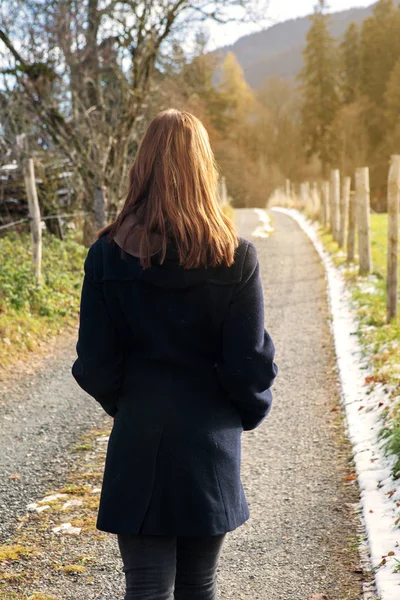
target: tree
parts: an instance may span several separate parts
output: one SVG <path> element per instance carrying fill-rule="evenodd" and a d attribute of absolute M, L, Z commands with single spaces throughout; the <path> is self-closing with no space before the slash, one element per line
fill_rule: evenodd
<path fill-rule="evenodd" d="M 272 76 L 266 80 L 260 89 L 257 98 L 260 106 L 257 111 L 257 118 L 254 128 L 253 134 L 258 143 L 257 152 L 263 156 L 266 164 L 275 164 L 280 175 L 279 186 L 288 178 L 293 181 L 301 181 L 303 176 L 305 163 L 303 150 L 303 146 L 299 124 L 300 110 L 300 99 L 298 91 L 292 82 Z"/>
<path fill-rule="evenodd" d="M 221 67 L 221 80 L 218 86 L 219 93 L 224 102 L 223 128 L 229 137 L 240 135 L 240 131 L 244 123 L 251 113 L 254 106 L 254 96 L 245 80 L 243 70 L 236 57 L 231 51 L 226 56 Z"/>
<path fill-rule="evenodd" d="M 388 79 L 400 55 L 400 38 L 399 34 L 400 20 L 400 10 L 393 0 L 380 0 L 374 8 L 372 16 L 363 21 L 361 33 L 361 90 L 367 97 L 377 105 L 383 101 Z"/>
<path fill-rule="evenodd" d="M 386 107 L 386 113 L 389 130 L 390 131 L 398 125 L 400 124 L 400 57 L 396 63 L 390 75 L 385 95 Z"/>
<path fill-rule="evenodd" d="M 303 101 L 301 111 L 302 129 L 307 153 L 309 157 L 316 155 L 320 160 L 324 176 L 329 166 L 334 162 L 336 157 L 335 138 L 332 126 L 339 107 L 339 93 L 338 56 L 335 41 L 329 30 L 329 17 L 326 13 L 326 0 L 319 0 L 319 4 L 315 7 L 315 11 L 311 19 L 311 26 L 306 39 L 307 43 L 303 54 L 304 58 L 304 67 L 299 76 Z"/>
<path fill-rule="evenodd" d="M 213 19 L 222 22 L 229 20 L 229 7 L 251 8 L 250 0 L 217 0 L 211 5 L 205 0 L 166 0 L 161 3 L 150 0 L 144 3 L 136 0 L 84 0 L 78 3 L 73 0 L 26 0 L 22 11 L 20 0 L 10 0 L 6 11 L 0 11 L 0 39 L 5 46 L 6 76 L 23 95 L 32 118 L 36 115 L 37 124 L 41 127 L 41 137 L 50 145 L 57 147 L 74 165 L 86 195 L 85 202 L 87 208 L 91 208 L 93 194 L 107 192 L 115 206 L 124 194 L 129 157 L 134 153 L 146 103 L 158 72 L 158 62 L 177 29 L 200 20 Z M 13 5 L 18 5 L 17 18 L 13 21 L 7 17 Z"/>
<path fill-rule="evenodd" d="M 351 23 L 347 29 L 340 47 L 341 53 L 341 83 L 343 102 L 345 104 L 350 104 L 354 102 L 359 95 L 360 87 L 361 65 L 360 56 L 360 34 L 359 29 L 356 23 Z"/>

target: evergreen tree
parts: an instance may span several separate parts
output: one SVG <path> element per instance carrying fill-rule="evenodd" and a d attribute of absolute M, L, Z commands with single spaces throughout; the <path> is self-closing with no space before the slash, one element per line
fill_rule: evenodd
<path fill-rule="evenodd" d="M 377 107 L 382 103 L 390 75 L 400 55 L 400 10 L 393 0 L 380 0 L 375 7 L 372 16 L 363 22 L 361 36 L 361 90 Z"/>
<path fill-rule="evenodd" d="M 359 94 L 361 72 L 360 71 L 360 34 L 359 29 L 356 23 L 351 23 L 347 29 L 340 47 L 341 53 L 341 70 L 342 74 L 341 79 L 343 99 L 343 104 L 352 104 L 357 98 Z"/>
<path fill-rule="evenodd" d="M 317 155 L 321 162 L 323 174 L 326 174 L 327 169 L 335 160 L 335 138 L 332 125 L 339 108 L 339 94 L 338 57 L 336 44 L 329 30 L 329 16 L 325 13 L 327 6 L 325 0 L 319 0 L 319 4 L 315 8 L 310 29 L 307 35 L 307 43 L 303 54 L 304 58 L 304 67 L 300 75 L 303 102 L 301 112 L 302 128 L 308 156 Z"/>
<path fill-rule="evenodd" d="M 387 90 L 385 95 L 386 103 L 386 114 L 389 131 L 397 125 L 400 124 L 400 57 L 391 73 L 387 87 Z"/>
<path fill-rule="evenodd" d="M 400 55 L 400 10 L 393 0 L 380 0 L 376 5 L 372 16 L 363 22 L 361 34 L 361 91 L 367 99 L 368 103 L 364 116 L 368 126 L 369 140 L 372 153 L 370 161 L 376 160 L 375 153 L 387 135 L 387 126 L 385 103 L 385 95 L 390 76 Z"/>

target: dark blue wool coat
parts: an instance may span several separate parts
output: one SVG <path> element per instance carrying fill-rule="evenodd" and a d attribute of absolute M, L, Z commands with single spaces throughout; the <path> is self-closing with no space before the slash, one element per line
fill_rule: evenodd
<path fill-rule="evenodd" d="M 79 385 L 97 400 L 114 419 L 108 447 L 97 525 L 100 530 L 116 533 L 193 536 L 221 534 L 236 528 L 248 519 L 249 513 L 240 478 L 241 434 L 258 426 L 269 412 L 271 404 L 270 388 L 277 373 L 273 342 L 264 328 L 263 295 L 255 246 L 241 237 L 232 267 L 185 269 L 178 265 L 176 251 L 170 247 L 164 265 L 155 257 L 150 269 L 141 269 L 139 258 L 126 254 L 122 258 L 119 246 L 103 237 L 90 248 L 86 261 L 82 295 L 77 359 L 73 366 L 73 374 Z"/>

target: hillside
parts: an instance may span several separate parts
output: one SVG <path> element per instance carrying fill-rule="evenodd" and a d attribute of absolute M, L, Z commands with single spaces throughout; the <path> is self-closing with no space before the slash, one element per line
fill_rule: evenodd
<path fill-rule="evenodd" d="M 310 21 L 308 17 L 303 17 L 274 25 L 269 28 L 243 37 L 236 41 L 233 45 L 221 48 L 216 52 L 223 56 L 232 51 L 237 57 L 244 70 L 246 79 L 252 87 L 259 87 L 265 79 L 273 75 L 285 78 L 293 78 L 302 68 L 302 53 L 305 43 L 305 39 L 310 26 Z M 359 23 L 372 14 L 373 5 L 365 8 L 357 8 L 335 13 L 331 17 L 331 31 L 335 37 L 341 37 L 351 22 Z"/>

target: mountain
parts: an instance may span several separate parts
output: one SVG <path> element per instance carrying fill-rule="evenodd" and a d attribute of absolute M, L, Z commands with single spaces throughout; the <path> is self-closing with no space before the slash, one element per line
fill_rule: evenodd
<path fill-rule="evenodd" d="M 280 23 L 258 32 L 244 36 L 231 45 L 220 48 L 216 52 L 222 57 L 231 51 L 235 54 L 243 69 L 246 79 L 250 86 L 257 88 L 270 76 L 276 76 L 284 78 L 294 78 L 302 68 L 302 52 L 305 46 L 306 36 L 310 26 L 310 20 L 307 16 Z M 331 14 L 331 30 L 333 35 L 338 38 L 342 37 L 351 22 L 361 23 L 365 18 L 371 16 L 374 5 L 364 8 L 355 8 Z"/>

